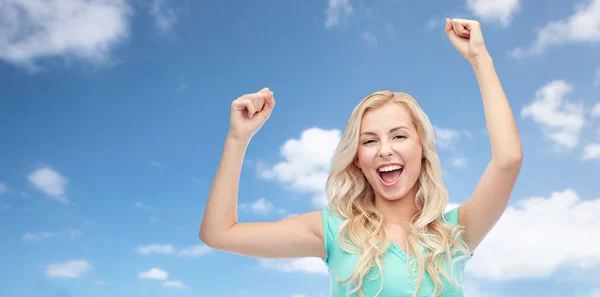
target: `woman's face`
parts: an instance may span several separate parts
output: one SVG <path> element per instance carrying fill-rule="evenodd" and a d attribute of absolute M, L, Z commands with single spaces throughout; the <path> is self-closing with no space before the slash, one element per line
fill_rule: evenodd
<path fill-rule="evenodd" d="M 380 108 L 367 111 L 363 116 L 361 125 L 357 156 L 355 164 L 360 168 L 374 190 L 376 195 L 387 200 L 398 200 L 407 195 L 413 188 L 419 176 L 421 170 L 422 150 L 420 138 L 407 110 L 401 104 L 390 102 Z"/>

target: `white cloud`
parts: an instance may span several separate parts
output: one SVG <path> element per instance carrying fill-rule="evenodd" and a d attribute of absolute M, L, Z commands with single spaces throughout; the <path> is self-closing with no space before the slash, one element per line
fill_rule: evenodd
<path fill-rule="evenodd" d="M 136 207 L 141 208 L 139 209 L 144 209 L 149 211 L 153 211 L 154 209 L 155 208 L 151 206 L 143 203 L 141 202 L 136 202 Z"/>
<path fill-rule="evenodd" d="M 584 147 L 583 160 L 597 159 L 600 160 L 600 143 L 591 143 L 589 144 L 588 144 Z"/>
<path fill-rule="evenodd" d="M 591 116 L 594 117 L 600 117 L 600 103 L 596 103 L 593 107 L 591 111 Z"/>
<path fill-rule="evenodd" d="M 437 146 L 443 149 L 451 148 L 454 144 L 454 143 L 460 139 L 461 134 L 459 131 L 451 129 L 440 128 L 434 125 L 434 129 L 435 133 Z"/>
<path fill-rule="evenodd" d="M 496 297 L 497 295 L 491 292 L 487 291 L 478 284 L 471 281 L 465 281 L 463 285 L 464 289 L 464 296 L 483 297 Z"/>
<path fill-rule="evenodd" d="M 280 153 L 284 160 L 276 164 L 269 168 L 259 164 L 258 167 L 259 175 L 264 178 L 276 180 L 296 191 L 306 193 L 311 193 L 313 198 L 313 205 L 320 208 L 324 207 L 327 203 L 325 192 L 325 185 L 329 172 L 331 159 L 336 148 L 341 138 L 341 132 L 338 130 L 325 130 L 318 128 L 310 128 L 301 133 L 300 139 L 288 139 L 281 148 Z"/>
<path fill-rule="evenodd" d="M 451 210 L 460 206 L 460 204 L 452 203 L 449 202 L 446 207 L 445 210 L 445 212 L 447 212 Z"/>
<path fill-rule="evenodd" d="M 520 0 L 467 0 L 467 7 L 477 18 L 483 21 L 495 21 L 500 22 L 503 26 L 508 26 L 512 20 L 514 14 L 518 12 L 520 8 Z"/>
<path fill-rule="evenodd" d="M 170 280 L 172 281 L 166 281 L 163 283 L 163 287 L 174 288 L 181 289 L 188 288 L 188 286 L 183 283 L 183 282 L 175 280 Z"/>
<path fill-rule="evenodd" d="M 332 27 L 338 25 L 346 20 L 350 15 L 353 11 L 353 7 L 350 4 L 348 0 L 329 0 L 328 4 L 328 8 L 326 12 L 326 18 L 325 25 L 327 28 Z"/>
<path fill-rule="evenodd" d="M 584 124 L 584 109 L 583 105 L 570 102 L 566 99 L 567 95 L 573 91 L 573 86 L 562 80 L 554 80 L 536 91 L 534 100 L 528 105 L 524 106 L 521 111 L 521 115 L 526 118 L 530 118 L 539 124 L 545 136 L 560 146 L 571 149 L 578 145 L 581 130 Z"/>
<path fill-rule="evenodd" d="M 590 239 L 595 234 L 600 234 L 600 198 L 583 200 L 579 196 L 574 190 L 567 189 L 563 191 L 550 193 L 550 197 L 531 197 L 518 201 L 513 205 L 509 206 L 502 217 L 475 252 L 473 257 L 466 269 L 475 276 L 495 280 L 503 280 L 529 278 L 544 278 L 564 268 L 584 269 L 600 265 L 600 241 Z"/>
<path fill-rule="evenodd" d="M 452 165 L 455 167 L 462 168 L 467 166 L 467 159 L 463 157 L 457 157 L 452 160 Z"/>
<path fill-rule="evenodd" d="M 193 258 L 205 255 L 211 252 L 212 250 L 211 248 L 205 245 L 199 244 L 187 248 L 181 249 L 178 253 L 179 256 L 189 257 Z"/>
<path fill-rule="evenodd" d="M 8 191 L 8 187 L 3 183 L 0 183 L 0 194 L 3 194 L 7 192 Z"/>
<path fill-rule="evenodd" d="M 43 192 L 51 198 L 63 203 L 68 203 L 68 199 L 65 195 L 65 188 L 69 181 L 59 173 L 52 169 L 47 167 L 43 167 L 36 170 L 29 174 L 28 179 L 37 189 Z"/>
<path fill-rule="evenodd" d="M 250 204 L 241 204 L 240 209 L 244 210 L 257 215 L 267 215 L 273 212 L 277 212 L 281 214 L 285 214 L 286 212 L 283 208 L 278 208 L 272 203 L 263 198 L 261 198 Z"/>
<path fill-rule="evenodd" d="M 429 18 L 425 25 L 425 29 L 428 31 L 432 31 L 442 24 L 441 20 L 440 18 L 436 18 L 433 17 Z"/>
<path fill-rule="evenodd" d="M 165 271 L 155 267 L 148 270 L 150 271 L 145 272 L 141 272 L 138 274 L 138 278 L 143 279 L 145 279 L 166 280 L 168 277 L 168 272 Z"/>
<path fill-rule="evenodd" d="M 59 278 L 79 278 L 89 270 L 91 266 L 87 261 L 83 260 L 73 260 L 62 263 L 54 264 L 49 265 L 46 269 L 46 274 L 48 277 Z"/>
<path fill-rule="evenodd" d="M 213 251 L 211 248 L 205 245 L 200 244 L 191 246 L 185 248 L 177 249 L 171 244 L 160 244 L 157 243 L 144 246 L 139 246 L 134 250 L 140 255 L 144 255 L 144 256 L 153 254 L 174 255 L 185 257 L 193 258 L 205 255 Z"/>
<path fill-rule="evenodd" d="M 75 0 L 4 0 L 0 12 L 0 59 L 26 68 L 30 70 L 40 70 L 38 63 L 43 58 L 61 57 L 67 59 L 76 58 L 95 65 L 111 63 L 111 52 L 116 45 L 128 36 L 129 25 L 128 21 L 132 11 L 125 0 L 99 0 L 95 1 Z"/>
<path fill-rule="evenodd" d="M 177 22 L 177 17 L 174 9 L 170 7 L 166 4 L 164 0 L 152 0 L 150 5 L 149 10 L 150 15 L 154 18 L 155 25 L 159 33 L 166 34 L 170 32 L 173 26 Z"/>
<path fill-rule="evenodd" d="M 149 159 L 151 160 L 148 160 L 148 164 L 152 167 L 159 168 L 164 168 L 167 166 L 164 163 L 153 159 Z"/>
<path fill-rule="evenodd" d="M 586 1 L 586 4 L 580 5 L 575 4 L 575 10 L 573 14 L 564 19 L 549 22 L 542 28 L 538 30 L 536 39 L 529 48 L 517 48 L 511 53 L 516 57 L 524 57 L 530 55 L 538 55 L 544 53 L 550 46 L 559 46 L 571 43 L 595 43 L 600 42 L 600 0 L 594 0 L 590 1 Z"/>
<path fill-rule="evenodd" d="M 305 258 L 300 258 L 289 260 L 284 260 L 262 259 L 259 261 L 262 268 L 269 269 L 273 269 L 288 273 L 298 272 L 302 272 L 312 274 L 329 275 L 328 269 L 321 259 L 312 257 L 307 257 Z"/>
<path fill-rule="evenodd" d="M 378 40 L 376 36 L 373 33 L 369 32 L 362 32 L 360 35 L 361 39 L 370 46 L 374 46 L 377 45 Z"/>
<path fill-rule="evenodd" d="M 57 232 L 52 232 L 46 231 L 40 232 L 36 234 L 28 232 L 22 235 L 23 240 L 28 241 L 40 241 L 38 240 L 53 238 L 61 236 L 71 239 L 81 236 L 82 234 L 79 230 L 71 228 L 67 228 L 61 230 Z"/>
<path fill-rule="evenodd" d="M 136 248 L 136 252 L 141 255 L 160 254 L 173 254 L 175 249 L 172 245 L 168 244 L 149 244 L 151 245 L 144 246 L 140 246 Z"/>

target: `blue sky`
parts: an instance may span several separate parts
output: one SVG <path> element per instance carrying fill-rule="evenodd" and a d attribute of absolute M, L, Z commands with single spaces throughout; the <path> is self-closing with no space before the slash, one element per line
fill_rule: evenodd
<path fill-rule="evenodd" d="M 240 221 L 274 220 L 323 207 L 323 188 L 330 156 L 354 106 L 366 95 L 380 89 L 409 92 L 418 100 L 434 124 L 452 207 L 467 200 L 491 157 L 481 100 L 472 69 L 447 41 L 442 25 L 446 16 L 480 20 L 486 41 L 516 117 L 523 142 L 525 158 L 522 171 L 506 214 L 477 250 L 467 269 L 466 296 L 600 296 L 600 243 L 600 190 L 598 186 L 600 162 L 600 0 L 584 1 L 459 0 L 422 4 L 409 1 L 263 1 L 259 4 L 233 0 L 220 2 L 143 0 L 60 0 L 38 1 L 8 0 L 0 8 L 0 134 L 2 141 L 0 157 L 0 279 L 0 295 L 26 297 L 51 296 L 291 296 L 328 296 L 329 280 L 320 261 L 313 259 L 261 260 L 209 250 L 196 236 L 228 127 L 230 102 L 238 96 L 270 87 L 278 103 L 270 119 L 256 135 L 248 148 L 240 185 Z"/>

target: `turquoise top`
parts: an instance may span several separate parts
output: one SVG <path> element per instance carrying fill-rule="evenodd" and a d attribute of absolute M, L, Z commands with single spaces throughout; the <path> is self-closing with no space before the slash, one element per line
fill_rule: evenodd
<path fill-rule="evenodd" d="M 374 266 L 363 281 L 361 289 L 365 297 L 375 296 L 380 289 L 382 289 L 378 297 L 411 297 L 416 289 L 417 279 L 417 272 L 416 267 L 410 268 L 407 264 L 412 260 L 416 260 L 416 256 L 409 256 L 393 242 L 384 255 L 383 287 L 381 288 L 381 280 L 378 267 Z M 359 297 L 355 292 L 347 296 L 347 288 L 352 285 L 352 281 L 341 284 L 336 280 L 344 280 L 348 278 L 354 269 L 358 257 L 343 250 L 339 245 L 337 234 L 343 219 L 334 215 L 328 210 L 323 210 L 322 215 L 324 227 L 324 239 L 327 257 L 324 261 L 330 273 L 331 297 Z M 454 296 L 463 297 L 462 283 L 464 268 L 466 261 L 456 261 L 454 265 L 455 280 L 460 285 L 456 287 L 442 275 L 439 276 L 444 284 L 443 291 L 439 289 L 440 295 L 445 297 Z M 434 283 L 425 269 L 418 296 L 431 297 L 434 290 Z M 445 213 L 445 217 L 448 222 L 454 225 L 458 225 L 458 217 L 457 208 Z M 445 266 L 449 273 L 447 262 Z"/>

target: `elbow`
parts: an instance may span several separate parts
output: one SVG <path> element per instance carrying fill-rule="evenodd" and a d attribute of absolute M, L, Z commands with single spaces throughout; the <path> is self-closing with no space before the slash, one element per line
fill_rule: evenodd
<path fill-rule="evenodd" d="M 201 228 L 198 234 L 200 241 L 209 247 L 213 249 L 224 250 L 224 246 L 226 241 L 225 232 L 221 232 L 213 230 L 209 230 L 208 228 Z"/>
<path fill-rule="evenodd" d="M 501 157 L 494 158 L 493 163 L 497 165 L 500 168 L 510 170 L 519 170 L 521 167 L 523 160 L 523 154 L 520 150 L 514 153 L 506 154 Z"/>
<path fill-rule="evenodd" d="M 210 232 L 205 227 L 201 227 L 198 233 L 198 236 L 200 240 L 201 241 L 208 246 L 212 248 L 215 248 L 216 244 L 215 243 L 214 236 L 211 236 Z"/>

